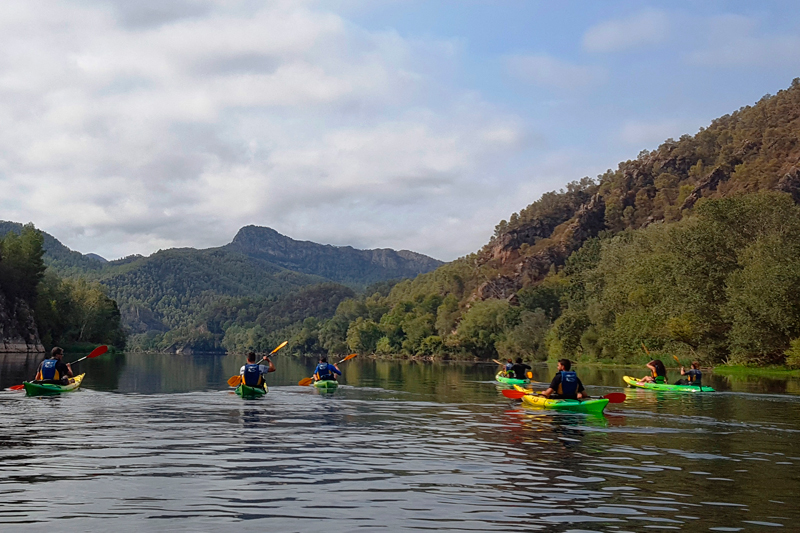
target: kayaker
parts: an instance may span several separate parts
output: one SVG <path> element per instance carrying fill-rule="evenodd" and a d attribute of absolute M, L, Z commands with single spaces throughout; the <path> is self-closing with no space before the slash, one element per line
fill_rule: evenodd
<path fill-rule="evenodd" d="M 314 377 L 316 381 L 321 381 L 336 380 L 336 375 L 340 375 L 342 374 L 338 367 L 334 364 L 329 364 L 326 356 L 321 356 L 318 364 L 314 371 Z"/>
<path fill-rule="evenodd" d="M 586 393 L 582 383 L 575 372 L 571 370 L 571 361 L 567 359 L 560 359 L 558 362 L 557 371 L 548 388 L 539 394 L 549 398 L 554 395 L 560 399 L 586 399 L 590 396 Z"/>
<path fill-rule="evenodd" d="M 509 371 L 513 373 L 515 379 L 523 380 L 527 379 L 526 371 L 532 369 L 532 367 L 523 363 L 522 357 L 516 359 L 516 364 L 512 365 Z M 508 361 L 511 362 L 510 358 Z"/>
<path fill-rule="evenodd" d="M 640 382 L 646 382 L 662 384 L 667 384 L 667 375 L 664 363 L 660 359 L 656 359 L 649 362 L 646 367 L 651 370 L 651 376 L 647 376 L 640 379 Z"/>
<path fill-rule="evenodd" d="M 71 365 L 62 361 L 63 357 L 63 349 L 59 347 L 54 347 L 51 351 L 51 356 L 44 359 L 40 364 L 36 372 L 35 382 L 65 385 L 69 384 L 69 378 L 73 376 Z"/>
<path fill-rule="evenodd" d="M 692 361 L 690 370 L 686 371 L 682 365 L 680 371 L 681 375 L 687 377 L 684 379 L 682 379 L 675 383 L 677 385 L 687 385 L 702 386 L 702 373 L 699 368 L 699 361 Z"/>
<path fill-rule="evenodd" d="M 256 354 L 250 351 L 247 355 L 247 363 L 241 367 L 240 372 L 244 384 L 251 387 L 264 388 L 265 382 L 264 376 L 270 372 L 274 372 L 276 369 L 270 358 L 266 356 L 258 363 L 256 363 Z M 269 365 L 259 364 L 265 360 Z"/>

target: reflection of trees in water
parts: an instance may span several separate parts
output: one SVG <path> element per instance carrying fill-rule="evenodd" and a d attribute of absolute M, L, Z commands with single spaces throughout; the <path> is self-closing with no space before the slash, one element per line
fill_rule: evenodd
<path fill-rule="evenodd" d="M 40 362 L 44 359 L 44 354 L 38 353 L 16 352 L 9 352 L 7 353 L 0 353 L 0 389 L 19 384 L 23 381 L 32 379 Z"/>

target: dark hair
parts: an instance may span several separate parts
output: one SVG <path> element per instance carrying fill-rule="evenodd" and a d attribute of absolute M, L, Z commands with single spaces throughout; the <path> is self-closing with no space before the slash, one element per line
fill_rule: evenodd
<path fill-rule="evenodd" d="M 516 363 L 521 364 L 523 361 L 524 360 L 520 357 L 518 357 L 516 361 Z"/>
<path fill-rule="evenodd" d="M 660 359 L 656 359 L 650 362 L 655 367 L 657 375 L 661 375 L 666 376 L 666 369 L 664 364 Z"/>
<path fill-rule="evenodd" d="M 561 359 L 557 361 L 564 367 L 565 371 L 570 371 L 571 367 L 571 361 L 568 359 Z"/>
<path fill-rule="evenodd" d="M 51 351 L 51 357 L 55 358 L 58 354 L 59 355 L 63 354 L 63 349 L 59 347 L 55 346 L 57 347 L 53 347 Z"/>
<path fill-rule="evenodd" d="M 507 362 L 512 363 L 512 359 L 510 357 L 509 359 L 508 357 Z"/>
<path fill-rule="evenodd" d="M 319 360 L 320 362 L 327 363 L 328 361 L 328 360 L 327 356 L 321 356 Z"/>
<path fill-rule="evenodd" d="M 253 362 L 254 362 L 256 358 L 256 354 L 253 352 L 249 352 L 247 355 L 247 360 Z"/>

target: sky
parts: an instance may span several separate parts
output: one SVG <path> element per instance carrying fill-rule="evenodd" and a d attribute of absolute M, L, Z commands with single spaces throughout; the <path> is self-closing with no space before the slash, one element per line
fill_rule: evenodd
<path fill-rule="evenodd" d="M 409 249 L 448 261 L 477 250 L 490 239 L 496 224 L 550 191 L 586 176 L 594 177 L 671 137 L 695 133 L 714 119 L 789 86 L 800 73 L 800 13 L 795 2 L 702 2 L 479 0 L 288 1 L 212 0 L 94 0 L 72 1 L 6 0 L 0 4 L 0 219 L 33 223 L 74 250 L 115 258 L 175 247 L 207 248 L 228 243 L 240 227 L 250 224 L 268 226 L 295 239 L 360 248 Z"/>

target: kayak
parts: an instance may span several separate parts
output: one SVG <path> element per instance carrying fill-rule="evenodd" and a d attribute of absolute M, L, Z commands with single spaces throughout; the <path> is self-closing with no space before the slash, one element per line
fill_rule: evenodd
<path fill-rule="evenodd" d="M 522 397 L 522 401 L 526 406 L 542 409 L 549 409 L 574 412 L 596 414 L 602 413 L 610 400 L 602 398 L 581 400 L 563 399 L 551 399 L 539 395 L 529 394 Z"/>
<path fill-rule="evenodd" d="M 623 379 L 628 386 L 633 387 L 651 390 L 660 391 L 687 392 L 695 393 L 700 392 L 715 392 L 714 388 L 705 386 L 685 385 L 661 384 L 653 383 L 639 383 L 638 378 L 628 376 L 624 376 Z"/>
<path fill-rule="evenodd" d="M 80 386 L 85 374 L 81 374 L 69 379 L 68 385 L 46 384 L 31 382 L 23 382 L 24 388 L 28 396 L 43 395 L 52 395 L 77 390 Z"/>
<path fill-rule="evenodd" d="M 268 387 L 265 385 L 263 389 L 259 387 L 253 387 L 246 385 L 242 383 L 235 388 L 235 393 L 243 398 L 248 399 L 259 398 L 265 395 L 268 391 Z"/>
<path fill-rule="evenodd" d="M 529 384 L 531 380 L 525 379 L 519 379 L 506 377 L 501 374 L 503 373 L 498 373 L 495 377 L 497 382 L 506 384 L 517 385 Z"/>
<path fill-rule="evenodd" d="M 325 390 L 333 390 L 337 388 L 339 384 L 336 380 L 320 380 L 314 382 L 314 387 Z"/>

